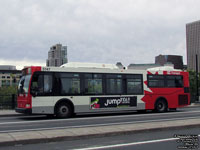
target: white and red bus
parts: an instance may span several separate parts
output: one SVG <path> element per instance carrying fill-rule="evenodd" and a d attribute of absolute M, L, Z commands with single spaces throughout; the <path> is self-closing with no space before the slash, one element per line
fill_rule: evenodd
<path fill-rule="evenodd" d="M 23 75 L 19 83 L 18 90 L 18 95 L 16 112 L 30 114 L 39 114 L 54 115 L 60 118 L 66 118 L 78 113 L 120 111 L 123 110 L 154 110 L 158 112 L 164 112 L 168 110 L 186 106 L 190 104 L 189 83 L 189 76 L 188 72 L 173 69 L 172 67 L 158 67 L 145 70 L 121 69 L 115 65 L 105 64 L 69 63 L 60 67 L 43 67 L 37 66 L 25 67 L 23 70 Z"/>

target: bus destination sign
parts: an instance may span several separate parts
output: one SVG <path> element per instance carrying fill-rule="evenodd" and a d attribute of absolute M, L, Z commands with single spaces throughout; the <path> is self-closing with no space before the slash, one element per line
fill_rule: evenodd
<path fill-rule="evenodd" d="M 123 97 L 91 97 L 91 101 L 90 106 L 91 109 L 108 108 L 125 107 L 132 107 L 137 106 L 137 96 L 132 96 L 128 97 L 127 96 Z"/>

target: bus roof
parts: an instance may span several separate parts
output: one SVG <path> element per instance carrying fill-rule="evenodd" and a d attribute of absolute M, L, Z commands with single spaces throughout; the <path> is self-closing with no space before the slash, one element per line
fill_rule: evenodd
<path fill-rule="evenodd" d="M 183 71 L 181 70 L 175 69 L 171 66 L 162 66 L 160 67 L 156 67 L 147 69 L 147 71 Z"/>
<path fill-rule="evenodd" d="M 65 64 L 60 67 L 49 67 L 31 66 L 26 68 L 27 72 L 26 70 L 27 73 L 38 71 L 47 71 L 66 72 L 87 72 L 106 73 L 142 73 L 148 72 L 162 74 L 167 71 L 168 74 L 174 74 L 178 72 L 182 72 L 182 70 L 178 70 L 173 68 L 174 67 L 168 66 L 157 67 L 146 69 L 141 70 L 124 68 L 120 68 L 116 65 L 112 64 L 88 63 L 75 62 L 71 62 L 66 64 Z M 27 69 L 30 68 L 32 69 Z"/>
<path fill-rule="evenodd" d="M 77 62 L 71 62 L 64 64 L 60 67 L 65 68 L 91 68 L 106 69 L 119 69 L 116 65 L 112 64 L 108 64 L 94 63 Z"/>

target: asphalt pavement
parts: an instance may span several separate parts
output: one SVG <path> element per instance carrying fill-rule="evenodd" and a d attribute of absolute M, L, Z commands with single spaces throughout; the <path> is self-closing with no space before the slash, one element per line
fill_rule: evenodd
<path fill-rule="evenodd" d="M 36 130 L 30 131 L 32 130 L 22 131 L 16 131 L 4 133 L 2 131 L 0 134 L 0 146 L 16 145 L 21 144 L 42 143 L 57 141 L 68 140 L 78 139 L 82 138 L 99 137 L 104 137 L 110 135 L 118 135 L 130 133 L 136 133 L 145 132 L 156 131 L 173 129 L 177 129 L 193 127 L 199 127 L 200 125 L 200 120 L 199 116 L 194 118 L 190 118 L 177 120 L 170 120 L 151 122 L 128 123 L 120 124 L 105 125 L 93 126 L 78 127 L 58 129 L 54 129 L 48 130 L 49 129 Z M 0 111 L 1 116 L 11 115 L 12 117 L 12 113 L 8 111 Z M 19 115 L 14 112 L 13 111 L 13 115 Z"/>

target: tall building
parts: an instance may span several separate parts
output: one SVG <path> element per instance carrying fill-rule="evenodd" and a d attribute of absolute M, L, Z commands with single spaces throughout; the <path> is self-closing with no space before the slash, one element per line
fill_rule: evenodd
<path fill-rule="evenodd" d="M 53 46 L 52 46 L 49 51 L 48 54 L 48 58 L 46 62 L 46 66 L 53 66 L 58 67 L 68 62 L 67 55 L 67 46 L 62 46 L 62 44 L 57 44 Z"/>
<path fill-rule="evenodd" d="M 183 69 L 183 57 L 178 55 L 158 55 L 160 56 L 156 56 L 155 59 L 155 64 L 160 64 L 158 65 L 164 66 L 166 64 L 173 64 L 175 69 Z"/>
<path fill-rule="evenodd" d="M 198 21 L 197 21 L 190 23 L 186 24 L 186 38 L 187 54 L 187 63 L 188 69 L 192 70 L 196 70 L 196 54 L 198 57 L 198 71 L 200 71 L 200 20 Z"/>

